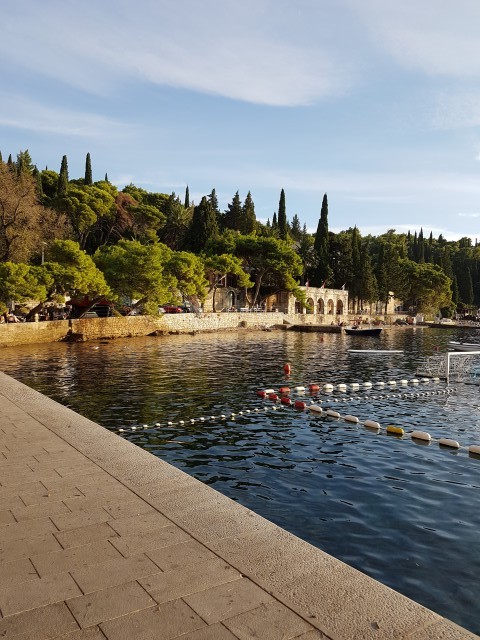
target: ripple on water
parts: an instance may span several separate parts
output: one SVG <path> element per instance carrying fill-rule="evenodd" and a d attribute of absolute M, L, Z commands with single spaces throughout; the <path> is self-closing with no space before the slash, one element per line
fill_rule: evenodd
<path fill-rule="evenodd" d="M 480 571 L 480 514 L 476 506 L 480 484 L 480 460 L 469 458 L 465 451 L 443 450 L 436 444 L 420 445 L 409 438 L 374 434 L 359 424 L 349 424 L 285 407 L 276 410 L 255 395 L 257 388 L 334 383 L 412 379 L 419 357 L 457 337 L 449 332 L 409 330 L 388 333 L 374 343 L 376 348 L 403 349 L 405 354 L 372 359 L 348 352 L 349 348 L 373 348 L 340 334 L 319 335 L 283 332 L 186 336 L 113 341 L 98 346 L 57 344 L 3 350 L 0 354 L 1 369 L 117 433 L 120 427 L 127 430 L 121 435 L 351 565 L 478 633 L 479 627 L 477 577 Z M 405 428 L 427 430 L 434 438 L 451 437 L 466 445 L 480 442 L 480 413 L 477 388 L 461 385 L 454 394 L 412 397 L 412 386 L 377 389 L 318 395 L 316 399 L 340 412 Z M 292 376 L 285 378 L 282 364 L 292 362 Z M 146 424 L 151 428 L 132 432 L 129 427 Z M 212 421 L 207 418 L 224 414 L 227 419 Z M 445 389 L 431 384 L 431 392 Z"/>

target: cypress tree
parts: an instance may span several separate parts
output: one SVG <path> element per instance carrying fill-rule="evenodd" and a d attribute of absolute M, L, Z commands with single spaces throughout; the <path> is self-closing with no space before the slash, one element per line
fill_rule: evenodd
<path fill-rule="evenodd" d="M 184 206 L 187 210 L 190 206 L 189 189 L 189 186 L 187 184 L 185 192 Z"/>
<path fill-rule="evenodd" d="M 40 199 L 44 196 L 43 190 L 43 186 L 40 172 L 39 172 L 37 167 L 35 165 L 32 172 L 32 176 L 33 176 L 35 181 L 38 195 Z"/>
<path fill-rule="evenodd" d="M 190 246 L 193 252 L 198 253 L 204 249 L 208 240 L 218 235 L 218 227 L 216 215 L 210 202 L 205 195 L 203 196 L 199 205 L 194 208 L 190 233 Z"/>
<path fill-rule="evenodd" d="M 107 183 L 109 183 L 108 175 L 109 174 L 105 173 L 104 181 Z"/>
<path fill-rule="evenodd" d="M 0 164 L 3 163 L 3 159 L 1 151 L 0 152 Z"/>
<path fill-rule="evenodd" d="M 84 184 L 89 186 L 93 184 L 92 174 L 91 159 L 89 151 L 86 156 L 85 175 Z"/>
<path fill-rule="evenodd" d="M 329 244 L 328 217 L 328 203 L 327 194 L 324 194 L 322 202 L 321 212 L 316 234 L 314 244 L 314 249 L 317 267 L 315 271 L 314 284 L 321 287 L 332 275 L 332 271 L 330 267 Z"/>
<path fill-rule="evenodd" d="M 378 296 L 377 282 L 373 271 L 369 252 L 369 248 L 366 243 L 361 249 L 360 260 L 360 287 L 359 296 L 362 301 L 366 301 L 370 303 L 376 300 Z"/>
<path fill-rule="evenodd" d="M 242 210 L 242 219 L 241 232 L 244 234 L 250 234 L 255 230 L 256 226 L 256 218 L 254 204 L 250 191 L 249 191 L 244 202 Z"/>
<path fill-rule="evenodd" d="M 280 196 L 278 212 L 278 224 L 279 236 L 282 240 L 286 240 L 288 236 L 286 211 L 285 194 L 284 189 L 282 188 Z"/>
<path fill-rule="evenodd" d="M 13 162 L 11 154 L 10 153 L 7 162 L 7 166 L 11 172 L 15 172 L 16 170 L 15 164 Z"/>
<path fill-rule="evenodd" d="M 276 230 L 278 229 L 277 214 L 275 211 L 272 218 L 272 230 Z"/>
<path fill-rule="evenodd" d="M 67 191 L 69 178 L 68 175 L 68 166 L 67 157 L 65 154 L 62 159 L 58 181 L 57 186 L 57 195 L 60 196 L 64 195 Z"/>
<path fill-rule="evenodd" d="M 418 262 L 421 263 L 425 263 L 425 244 L 423 234 L 423 228 L 421 228 L 418 238 Z"/>

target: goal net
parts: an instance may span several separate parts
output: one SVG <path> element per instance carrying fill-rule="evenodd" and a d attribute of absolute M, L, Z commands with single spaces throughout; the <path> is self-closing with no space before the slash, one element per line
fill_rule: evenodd
<path fill-rule="evenodd" d="M 479 351 L 461 352 L 448 352 L 444 354 L 437 354 L 424 358 L 417 369 L 416 375 L 427 377 L 437 377 L 448 382 L 467 382 L 476 384 L 480 384 L 480 349 Z"/>

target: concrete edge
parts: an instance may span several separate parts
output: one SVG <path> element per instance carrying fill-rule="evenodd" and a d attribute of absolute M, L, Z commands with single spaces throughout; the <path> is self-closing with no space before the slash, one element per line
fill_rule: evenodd
<path fill-rule="evenodd" d="M 0 393 L 32 417 L 118 480 L 192 536 L 314 626 L 335 640 L 351 638 L 361 639 L 436 638 L 480 638 L 475 635 L 307 543 L 153 455 L 12 378 L 0 371 Z"/>

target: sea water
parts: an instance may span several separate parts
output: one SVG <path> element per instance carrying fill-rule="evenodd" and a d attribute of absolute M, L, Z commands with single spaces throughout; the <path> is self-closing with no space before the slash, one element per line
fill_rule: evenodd
<path fill-rule="evenodd" d="M 461 337 L 452 330 L 412 329 L 386 329 L 380 338 L 351 337 L 340 334 L 277 332 L 247 332 L 130 339 L 96 343 L 37 345 L 0 351 L 0 369 L 135 443 L 318 547 L 450 619 L 479 634 L 480 513 L 478 507 L 480 484 L 480 458 L 469 456 L 467 446 L 480 443 L 480 399 L 477 386 L 460 384 L 447 387 L 443 382 L 400 385 L 400 380 L 413 380 L 418 362 L 425 356 L 445 351 L 449 340 Z M 347 384 L 347 392 L 290 395 L 360 419 L 358 425 L 263 400 L 256 395 L 258 389 L 305 386 L 312 384 Z M 428 431 L 434 439 L 453 438 L 463 445 L 458 451 L 384 433 L 389 423 L 404 429 Z M 376 420 L 383 426 L 379 434 L 368 430 L 360 423 L 365 420 Z M 388 354 L 352 353 L 349 349 L 403 350 Z M 290 362 L 292 374 L 286 378 L 283 367 Z M 360 383 L 358 392 L 350 389 L 354 382 Z M 364 388 L 363 382 L 372 382 L 372 389 Z"/>

